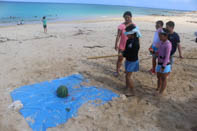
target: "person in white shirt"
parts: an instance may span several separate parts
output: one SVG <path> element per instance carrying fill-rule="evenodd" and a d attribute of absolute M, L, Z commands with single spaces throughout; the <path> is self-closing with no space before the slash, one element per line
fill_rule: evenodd
<path fill-rule="evenodd" d="M 152 67 L 150 71 L 152 74 L 155 74 L 156 63 L 156 59 L 157 59 L 156 53 L 158 49 L 156 45 L 160 42 L 159 34 L 162 29 L 164 24 L 163 21 L 160 20 L 156 22 L 156 30 L 154 35 L 153 42 L 150 47 L 149 50 L 151 52 L 152 56 Z"/>

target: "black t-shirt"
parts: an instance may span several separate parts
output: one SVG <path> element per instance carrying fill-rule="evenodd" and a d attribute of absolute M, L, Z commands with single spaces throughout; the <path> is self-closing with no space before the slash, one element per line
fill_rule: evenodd
<path fill-rule="evenodd" d="M 140 46 L 139 43 L 139 39 L 137 38 L 133 38 L 135 39 L 128 39 L 126 45 L 124 53 L 123 51 L 123 56 L 127 58 L 125 59 L 128 61 L 134 61 L 138 60 L 138 54 Z"/>
<path fill-rule="evenodd" d="M 171 54 L 172 55 L 176 52 L 179 42 L 180 44 L 180 39 L 179 35 L 175 32 L 172 33 L 174 34 L 169 34 L 168 37 L 169 41 L 172 43 L 172 47 Z"/>

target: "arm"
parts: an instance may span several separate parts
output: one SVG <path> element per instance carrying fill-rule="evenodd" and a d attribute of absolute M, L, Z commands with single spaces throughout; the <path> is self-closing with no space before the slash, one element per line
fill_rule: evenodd
<path fill-rule="evenodd" d="M 119 29 L 118 29 L 115 43 L 115 49 L 117 52 L 118 48 L 118 43 L 120 39 L 122 31 Z"/>
<path fill-rule="evenodd" d="M 158 42 L 156 45 L 156 48 L 160 49 L 159 48 L 160 44 Z M 155 53 L 156 56 L 158 56 L 159 52 L 158 54 L 158 49 Z"/>
<path fill-rule="evenodd" d="M 178 43 L 178 47 L 179 55 L 180 58 L 183 58 L 182 53 L 182 51 L 180 43 Z"/>

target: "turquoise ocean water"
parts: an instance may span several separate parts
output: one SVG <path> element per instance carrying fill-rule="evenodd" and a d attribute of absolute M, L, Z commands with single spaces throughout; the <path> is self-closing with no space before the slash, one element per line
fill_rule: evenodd
<path fill-rule="evenodd" d="M 122 16 L 123 12 L 128 10 L 132 12 L 134 16 L 145 15 L 173 15 L 177 13 L 180 13 L 181 11 L 170 10 L 158 9 L 144 8 L 125 6 L 104 5 L 84 4 L 74 4 L 52 3 L 36 3 L 16 2 L 0 2 L 0 25 L 16 24 L 19 21 L 24 19 L 25 23 L 29 23 L 40 22 L 41 18 L 45 15 L 49 21 L 65 21 L 76 20 L 87 19 L 96 18 L 113 17 Z"/>

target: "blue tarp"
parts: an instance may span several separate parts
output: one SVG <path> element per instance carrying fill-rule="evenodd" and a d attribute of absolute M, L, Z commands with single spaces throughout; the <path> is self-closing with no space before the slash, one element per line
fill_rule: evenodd
<path fill-rule="evenodd" d="M 42 82 L 36 84 L 23 86 L 14 90 L 11 94 L 13 101 L 19 100 L 23 103 L 23 107 L 20 111 L 20 112 L 24 117 L 28 123 L 31 128 L 35 131 L 44 131 L 48 128 L 50 127 L 54 127 L 60 124 L 62 124 L 68 121 L 68 119 L 74 117 L 72 116 L 77 116 L 77 112 L 80 107 L 84 104 L 90 101 L 97 106 L 97 103 L 94 103 L 95 100 L 101 100 L 100 104 L 104 104 L 108 101 L 112 100 L 113 97 L 118 97 L 118 95 L 109 90 L 101 88 L 97 88 L 93 86 L 84 86 L 79 84 L 83 82 L 84 81 L 86 81 L 82 75 L 78 74 L 73 74 L 73 75 L 51 81 Z M 57 97 L 56 92 L 57 89 L 60 85 L 64 85 L 68 87 L 69 95 L 67 98 L 61 98 Z"/>

